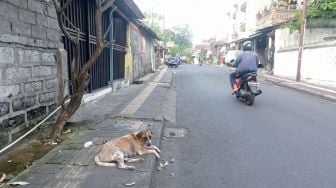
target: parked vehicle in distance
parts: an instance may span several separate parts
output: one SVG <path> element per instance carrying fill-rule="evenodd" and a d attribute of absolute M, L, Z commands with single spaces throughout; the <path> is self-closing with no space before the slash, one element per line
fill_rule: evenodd
<path fill-rule="evenodd" d="M 167 64 L 169 68 L 172 67 L 176 68 L 179 64 L 179 60 L 175 57 L 171 57 L 170 59 L 169 57 Z"/>
<path fill-rule="evenodd" d="M 230 50 L 226 53 L 225 58 L 225 64 L 228 66 L 233 66 L 234 63 L 238 56 L 241 51 L 239 50 Z"/>
<path fill-rule="evenodd" d="M 172 56 L 171 54 L 165 54 L 164 60 L 165 64 L 168 64 L 169 60 L 173 57 Z"/>

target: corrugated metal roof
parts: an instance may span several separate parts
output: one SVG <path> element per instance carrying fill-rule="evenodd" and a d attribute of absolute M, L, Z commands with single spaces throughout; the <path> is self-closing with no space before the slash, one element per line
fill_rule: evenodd
<path fill-rule="evenodd" d="M 114 6 L 115 6 L 132 22 L 143 32 L 150 36 L 151 37 L 158 40 L 161 40 L 154 31 L 145 25 L 141 20 L 145 18 L 143 14 L 139 8 L 135 3 L 133 0 L 115 0 L 114 2 Z"/>
<path fill-rule="evenodd" d="M 148 35 L 153 38 L 159 40 L 163 40 L 161 39 L 160 39 L 154 31 L 147 26 L 141 21 L 140 20 L 136 20 L 135 22 L 134 20 L 134 23 L 140 30 Z"/>
<path fill-rule="evenodd" d="M 127 16 L 131 19 L 143 19 L 144 17 L 144 16 L 139 8 L 135 3 L 133 0 L 115 0 L 114 4 Z"/>

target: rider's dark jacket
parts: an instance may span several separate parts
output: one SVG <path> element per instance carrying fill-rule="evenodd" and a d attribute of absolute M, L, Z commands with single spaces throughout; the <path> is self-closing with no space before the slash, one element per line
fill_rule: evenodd
<path fill-rule="evenodd" d="M 257 70 L 258 61 L 259 61 L 258 57 L 256 53 L 252 51 L 245 51 L 238 55 L 238 56 L 233 66 L 233 67 L 237 67 L 236 71 L 241 73 L 246 72 L 256 72 Z"/>

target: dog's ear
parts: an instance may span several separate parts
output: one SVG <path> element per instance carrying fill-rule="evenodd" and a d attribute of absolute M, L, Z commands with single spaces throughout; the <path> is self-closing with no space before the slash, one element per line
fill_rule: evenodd
<path fill-rule="evenodd" d="M 152 131 L 148 129 L 146 129 L 139 131 L 136 135 L 137 138 L 139 139 L 147 137 L 147 135 L 151 135 L 149 136 L 153 135 Z"/>
<path fill-rule="evenodd" d="M 144 134 L 144 130 L 139 131 L 136 135 L 137 139 L 141 139 L 142 138 Z"/>

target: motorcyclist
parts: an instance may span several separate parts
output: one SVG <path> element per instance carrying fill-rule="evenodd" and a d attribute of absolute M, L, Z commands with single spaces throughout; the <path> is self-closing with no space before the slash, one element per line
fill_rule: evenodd
<path fill-rule="evenodd" d="M 257 67 L 259 59 L 256 53 L 252 51 L 252 43 L 251 41 L 247 41 L 243 43 L 243 52 L 240 54 L 238 56 L 233 66 L 234 67 L 236 67 L 236 70 L 232 73 L 230 75 L 230 80 L 231 86 L 233 93 L 237 92 L 239 88 L 238 87 L 236 83 L 236 78 L 238 78 L 249 73 L 253 72 L 257 72 Z"/>

